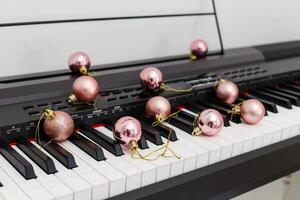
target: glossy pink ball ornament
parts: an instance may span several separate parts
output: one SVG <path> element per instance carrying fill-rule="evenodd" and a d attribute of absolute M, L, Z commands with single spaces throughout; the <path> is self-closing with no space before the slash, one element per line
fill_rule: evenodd
<path fill-rule="evenodd" d="M 45 119 L 43 124 L 43 128 L 45 133 L 47 136 L 55 141 L 59 142 L 67 140 L 73 133 L 74 129 L 74 122 L 70 115 L 68 113 L 61 111 L 54 111 L 50 109 L 47 109 L 44 114 L 45 114 Z"/>
<path fill-rule="evenodd" d="M 157 120 L 157 119 L 161 120 L 166 118 L 169 117 L 169 116 L 171 112 L 171 106 L 168 100 L 165 98 L 161 96 L 156 96 L 151 98 L 147 101 L 145 110 L 147 115 Z"/>
<path fill-rule="evenodd" d="M 145 67 L 141 72 L 139 78 L 140 78 L 140 82 L 144 88 L 151 90 L 154 90 L 159 89 L 163 81 L 163 75 L 161 71 L 157 68 L 153 67 Z"/>
<path fill-rule="evenodd" d="M 82 52 L 74 52 L 76 53 L 71 54 L 69 58 L 68 63 L 69 67 L 73 73 L 78 73 L 87 74 L 89 72 L 90 66 L 91 65 L 89 56 L 86 53 Z"/>
<path fill-rule="evenodd" d="M 206 57 L 208 52 L 208 45 L 205 41 L 201 39 L 198 39 L 193 42 L 192 43 L 190 49 L 190 56 L 192 60 L 195 60 Z"/>
<path fill-rule="evenodd" d="M 197 126 L 198 127 L 194 128 L 193 134 L 196 135 L 198 135 L 203 134 L 209 136 L 213 136 L 220 132 L 223 129 L 224 125 L 224 121 L 222 116 L 217 110 L 211 109 L 207 109 L 203 111 L 202 111 L 197 119 L 196 124 L 197 122 Z"/>
<path fill-rule="evenodd" d="M 217 84 L 215 89 L 216 95 L 217 97 L 226 103 L 231 104 L 235 102 L 239 94 L 239 90 L 237 86 L 234 82 L 227 80 L 225 80 L 221 79 Z"/>
<path fill-rule="evenodd" d="M 240 107 L 240 115 L 243 120 L 245 123 L 253 125 L 256 124 L 262 120 L 265 115 L 265 108 L 263 104 L 259 101 L 255 99 L 250 99 L 243 102 L 242 103 Z"/>
<path fill-rule="evenodd" d="M 136 142 L 140 140 L 142 133 L 141 125 L 139 121 L 133 117 L 129 116 L 126 116 L 119 119 L 118 119 L 114 126 L 114 136 L 116 139 L 118 141 L 123 144 L 129 145 L 130 149 L 133 150 L 137 150 L 138 146 Z"/>
<path fill-rule="evenodd" d="M 74 94 L 69 97 L 70 102 L 71 101 L 92 102 L 94 102 L 95 101 L 100 89 L 100 87 L 96 79 L 90 76 L 79 76 L 74 82 L 72 87 L 73 93 Z"/>

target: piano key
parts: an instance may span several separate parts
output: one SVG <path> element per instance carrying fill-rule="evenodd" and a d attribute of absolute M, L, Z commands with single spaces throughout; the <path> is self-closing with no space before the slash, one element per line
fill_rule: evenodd
<path fill-rule="evenodd" d="M 123 145 L 121 145 L 122 149 L 124 153 L 121 157 L 130 163 L 138 168 L 142 171 L 142 179 L 141 186 L 145 186 L 156 182 L 156 167 L 148 161 L 140 159 L 133 159 L 131 155 L 131 152 L 129 148 Z M 102 132 L 104 132 L 108 135 L 112 135 L 112 134 L 111 130 L 110 130 L 105 127 L 98 127 L 96 129 Z"/>
<path fill-rule="evenodd" d="M 138 144 L 140 149 L 145 149 L 149 148 L 146 140 L 144 136 L 144 134 L 142 134 L 140 140 L 139 139 Z M 113 126 L 110 124 L 105 124 L 105 127 L 109 129 L 110 131 L 111 129 L 111 135 L 113 135 Z"/>
<path fill-rule="evenodd" d="M 76 200 L 87 199 L 91 199 L 92 194 L 92 190 L 91 185 L 89 185 L 86 181 L 76 174 L 71 170 L 67 168 L 60 162 L 49 153 L 43 148 L 40 149 L 51 158 L 52 158 L 57 169 L 57 173 L 55 173 L 55 177 L 56 175 L 68 188 L 72 190 L 73 194 L 73 199 Z M 39 148 L 39 146 L 36 142 L 32 141 L 31 143 L 35 145 Z"/>
<path fill-rule="evenodd" d="M 238 100 L 239 102 L 249 99 L 256 99 L 263 103 L 263 104 L 267 110 L 274 113 L 278 113 L 277 107 L 275 106 L 277 105 L 269 101 L 256 97 L 250 94 L 246 93 L 247 94 L 241 95 L 239 96 Z"/>
<path fill-rule="evenodd" d="M 285 98 L 289 100 L 290 100 L 290 102 L 294 105 L 298 106 L 300 105 L 300 101 L 298 97 L 288 94 L 284 93 L 280 91 L 279 90 L 279 89 L 262 88 L 258 90 L 261 91 L 262 91 L 276 96 Z"/>
<path fill-rule="evenodd" d="M 261 91 L 253 90 L 252 90 L 247 91 L 252 95 L 259 98 L 270 101 L 276 104 L 284 107 L 290 109 L 292 108 L 292 104 L 291 104 L 290 100 L 287 99 L 283 97 L 279 97 L 275 95 L 271 94 Z"/>
<path fill-rule="evenodd" d="M 46 188 L 45 188 L 35 179 L 25 179 L 16 169 L 12 167 L 8 161 L 1 155 L 0 156 L 0 167 L 15 183 L 25 194 L 29 196 L 30 199 L 35 200 L 40 200 L 41 198 L 51 200 L 55 198 L 48 192 Z"/>
<path fill-rule="evenodd" d="M 72 169 L 72 171 L 73 171 L 83 179 L 90 185 L 92 186 L 92 198 L 90 198 L 94 200 L 107 199 L 108 197 L 109 183 L 107 179 L 105 179 L 102 175 L 98 173 L 87 164 L 80 158 L 75 155 L 74 156 L 76 160 L 77 166 L 78 167 Z M 62 143 L 58 143 L 61 145 L 63 145 L 63 141 Z M 68 148 L 64 146 L 64 148 L 68 149 Z"/>
<path fill-rule="evenodd" d="M 139 188 L 141 185 L 142 171 L 131 164 L 119 156 L 118 157 L 111 153 L 105 149 L 103 149 L 104 154 L 107 159 L 106 160 L 108 163 L 117 169 L 126 176 L 127 183 L 126 187 L 126 191 L 130 191 Z M 113 143 L 117 143 L 113 138 L 110 132 L 108 135 L 106 132 L 101 132 L 102 134 L 111 140 L 113 140 Z M 90 131 L 95 133 L 99 133 L 101 130 L 99 126 L 98 128 L 95 129 L 93 128 L 90 129 L 94 129 Z"/>
<path fill-rule="evenodd" d="M 166 126 L 164 124 L 160 124 L 154 127 L 160 134 L 162 136 L 165 138 L 168 138 L 170 131 L 170 129 Z M 154 121 L 146 117 L 142 116 L 141 116 L 137 118 L 139 119 L 139 120 L 143 122 L 149 124 L 147 125 L 152 125 L 153 122 Z M 176 131 L 172 131 L 170 137 L 170 141 L 175 141 L 177 140 L 177 136 L 175 132 Z"/>
<path fill-rule="evenodd" d="M 122 149 L 120 145 L 114 140 L 108 137 L 102 133 L 93 128 L 86 124 L 84 124 L 83 123 L 82 128 L 80 131 L 82 134 L 86 136 L 99 145 L 104 148 L 108 151 L 116 156 L 124 155 L 123 154 Z"/>
<path fill-rule="evenodd" d="M 66 147 L 71 152 L 79 158 L 81 159 L 100 174 L 104 176 L 108 181 L 109 179 L 109 197 L 111 197 L 125 192 L 126 184 L 126 177 L 120 172 L 105 161 L 97 161 L 88 155 L 82 150 L 69 141 L 68 140 L 63 142 L 62 141 L 62 145 Z"/>
<path fill-rule="evenodd" d="M 89 140 L 81 135 L 82 134 L 74 133 L 73 134 L 69 139 L 72 143 L 74 143 L 77 147 L 81 149 L 86 153 L 92 157 L 96 160 L 99 161 L 104 160 L 106 159 L 103 153 L 103 152 L 102 148 Z"/>
<path fill-rule="evenodd" d="M 31 144 L 26 138 L 22 137 L 18 137 L 17 140 L 18 141 L 17 146 L 30 158 L 40 167 L 48 174 L 51 174 L 56 172 L 57 171 L 54 164 L 53 160 L 40 151 L 37 147 Z"/>
<path fill-rule="evenodd" d="M 0 168 L 0 178 L 3 185 L 4 186 L 0 187 L 0 195 L 6 200 L 29 200 L 29 196 L 25 194 L 7 174 Z"/>
<path fill-rule="evenodd" d="M 31 179 L 36 178 L 32 165 L 27 161 L 17 152 L 10 146 L 3 141 L 0 141 L 0 152 L 3 157 L 21 174 L 25 179 Z"/>
<path fill-rule="evenodd" d="M 74 158 L 73 155 L 66 150 L 55 142 L 55 141 L 48 143 L 49 139 L 41 139 L 41 144 L 43 149 L 44 149 L 67 168 L 70 169 L 71 169 L 77 166 Z"/>
<path fill-rule="evenodd" d="M 300 92 L 287 88 L 283 87 L 280 87 L 276 88 L 276 90 L 282 92 L 282 93 L 286 93 L 294 96 L 298 98 L 300 98 Z"/>
<path fill-rule="evenodd" d="M 150 125 L 144 122 L 145 121 L 139 121 L 141 122 L 143 134 L 146 139 L 151 142 L 157 145 L 162 145 L 163 143 L 161 136 L 158 130 L 157 130 Z"/>
<path fill-rule="evenodd" d="M 290 82 L 284 82 L 286 83 L 282 83 L 281 82 L 280 87 L 285 88 L 291 89 L 291 90 L 295 91 L 300 92 L 300 86 Z"/>
<path fill-rule="evenodd" d="M 19 147 L 20 146 L 16 146 L 13 148 L 29 162 L 30 162 L 34 169 L 37 175 L 37 176 L 36 180 L 45 188 L 56 198 L 54 199 L 67 200 L 72 200 L 73 198 L 73 193 L 69 188 L 65 186 L 63 182 L 57 178 L 54 174 L 48 174 L 43 171 L 39 166 L 24 153 L 22 151 Z M 34 145 L 30 143 L 30 144 L 34 146 Z"/>
<path fill-rule="evenodd" d="M 185 105 L 185 107 L 186 109 L 191 111 L 195 113 L 199 113 L 206 109 L 207 109 L 207 107 L 197 104 L 193 103 L 189 103 Z M 224 125 L 225 127 L 230 126 L 230 117 L 227 113 L 225 114 L 220 112 L 220 113 L 222 116 L 224 121 Z"/>

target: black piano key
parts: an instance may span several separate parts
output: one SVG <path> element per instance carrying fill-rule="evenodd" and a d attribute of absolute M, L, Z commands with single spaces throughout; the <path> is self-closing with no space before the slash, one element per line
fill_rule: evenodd
<path fill-rule="evenodd" d="M 27 180 L 31 179 L 36 178 L 36 176 L 33 168 L 31 164 L 25 159 L 14 149 L 3 141 L 0 141 L 0 152 L 3 157 Z"/>
<path fill-rule="evenodd" d="M 286 88 L 290 89 L 294 91 L 300 92 L 300 86 L 292 83 L 287 82 L 285 83 L 281 83 L 280 86 L 282 88 Z"/>
<path fill-rule="evenodd" d="M 153 128 L 157 130 L 160 134 L 162 136 L 165 138 L 169 138 L 168 137 L 170 133 L 170 141 L 177 141 L 178 139 L 176 133 L 172 128 L 172 130 L 168 127 L 163 124 L 160 124 L 154 127 Z M 138 118 L 145 123 L 149 124 L 151 126 L 153 122 L 153 120 L 149 118 L 142 116 Z M 171 131 L 171 133 L 169 132 Z"/>
<path fill-rule="evenodd" d="M 276 96 L 285 98 L 289 100 L 290 100 L 291 103 L 296 106 L 300 106 L 300 100 L 299 98 L 289 94 L 284 93 L 274 88 L 270 89 L 271 88 L 262 88 L 258 90 L 261 91 L 272 94 Z"/>
<path fill-rule="evenodd" d="M 57 172 L 55 165 L 52 159 L 44 153 L 34 145 L 25 138 L 23 137 L 18 137 L 17 140 L 18 141 L 17 146 L 20 149 L 33 161 L 42 169 L 48 174 L 52 174 Z"/>
<path fill-rule="evenodd" d="M 143 134 L 146 139 L 156 145 L 162 145 L 163 143 L 160 133 L 154 128 L 150 125 L 142 121 L 139 122 L 141 122 Z"/>
<path fill-rule="evenodd" d="M 194 126 L 193 128 L 193 122 L 195 118 L 190 118 L 189 116 L 185 116 L 184 113 L 180 112 L 180 114 L 179 112 L 176 118 L 172 118 L 169 122 L 169 123 L 186 132 L 190 134 L 192 134 Z"/>
<path fill-rule="evenodd" d="M 68 169 L 72 169 L 76 167 L 77 167 L 74 157 L 70 152 L 65 149 L 54 141 L 53 140 L 50 144 L 48 138 L 42 138 L 41 141 L 42 148 L 44 149 Z"/>
<path fill-rule="evenodd" d="M 149 147 L 145 138 L 143 134 L 142 133 L 140 140 L 138 142 L 138 147 L 143 150 L 144 149 L 150 148 Z M 113 126 L 110 124 L 106 124 L 105 127 L 109 129 L 113 132 Z"/>
<path fill-rule="evenodd" d="M 99 161 L 105 160 L 106 159 L 103 152 L 102 148 L 91 141 L 80 134 L 78 133 L 73 133 L 73 135 L 68 139 L 79 148 L 96 160 Z"/>
<path fill-rule="evenodd" d="M 243 101 L 249 99 L 256 99 L 263 103 L 263 104 L 267 110 L 274 113 L 278 113 L 278 110 L 276 104 L 273 103 L 269 101 L 259 98 L 247 93 L 248 94 L 240 95 L 239 97 L 240 101 Z"/>
<path fill-rule="evenodd" d="M 0 181 L 0 187 L 4 186 L 3 185 Z"/>
<path fill-rule="evenodd" d="M 202 102 L 196 102 L 197 104 L 202 105 L 206 107 L 207 107 L 207 109 L 211 108 L 217 110 L 221 113 L 225 115 L 226 115 L 228 120 L 233 122 L 236 123 L 241 123 L 241 121 L 240 116 L 236 115 L 232 115 L 232 117 L 230 113 L 231 109 L 232 108 L 228 108 L 228 106 L 225 106 L 211 102 L 204 101 Z"/>
<path fill-rule="evenodd" d="M 121 147 L 119 143 L 111 138 L 102 133 L 86 124 L 82 124 L 80 132 L 105 149 L 116 156 L 120 156 L 124 154 Z"/>
<path fill-rule="evenodd" d="M 277 96 L 272 94 L 261 91 L 253 90 L 251 89 L 247 92 L 250 94 L 254 96 L 265 100 L 270 101 L 280 106 L 290 109 L 292 108 L 292 105 L 289 99 L 282 97 Z"/>
<path fill-rule="evenodd" d="M 186 105 L 186 109 L 191 111 L 197 114 L 198 114 L 204 110 L 208 108 L 207 107 L 194 103 L 189 103 Z M 224 122 L 224 126 L 226 127 L 230 126 L 230 116 L 227 114 L 221 113 L 220 111 L 221 116 L 222 115 Z"/>
<path fill-rule="evenodd" d="M 280 91 L 280 92 L 289 94 L 294 96 L 298 98 L 300 98 L 300 92 L 292 90 L 292 89 L 285 88 L 283 87 L 278 87 L 280 88 L 276 88 L 276 90 Z"/>

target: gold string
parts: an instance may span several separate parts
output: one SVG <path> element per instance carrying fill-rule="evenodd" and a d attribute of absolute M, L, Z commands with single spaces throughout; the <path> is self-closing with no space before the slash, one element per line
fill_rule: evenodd
<path fill-rule="evenodd" d="M 78 101 L 75 95 L 73 94 L 74 95 L 70 95 L 68 99 L 68 103 L 74 105 L 84 105 L 93 106 L 95 111 L 97 108 L 97 98 L 98 98 L 97 96 L 95 100 L 93 101 L 95 102 L 88 102 L 82 101 Z"/>
<path fill-rule="evenodd" d="M 53 119 L 55 115 L 54 111 L 53 110 L 49 108 L 50 109 L 46 109 L 41 116 L 38 121 L 35 133 L 35 140 L 41 148 L 43 148 L 49 144 L 54 140 L 52 139 L 49 141 L 44 145 L 41 144 L 40 135 L 40 124 L 42 120 L 44 117 L 45 116 L 46 118 Z"/>
<path fill-rule="evenodd" d="M 178 89 L 172 88 L 169 86 L 163 83 L 162 83 L 160 87 L 161 90 L 169 91 L 178 92 L 190 92 L 194 90 L 197 86 L 192 86 L 191 88 L 185 89 Z"/>
<path fill-rule="evenodd" d="M 156 118 L 156 119 L 152 124 L 153 127 L 157 126 L 162 123 L 166 121 L 167 120 L 169 120 L 174 117 L 177 117 L 180 112 L 181 111 L 177 111 L 171 114 L 167 117 L 164 118 L 162 114 L 159 114 Z"/>
<path fill-rule="evenodd" d="M 193 125 L 193 130 L 191 134 L 193 135 L 191 136 L 198 136 L 202 134 L 202 131 L 199 127 L 197 123 L 198 118 L 199 118 L 200 114 L 197 115 L 199 116 L 194 118 Z"/>
<path fill-rule="evenodd" d="M 229 111 L 228 110 L 228 114 L 231 114 L 230 121 L 232 120 L 234 115 L 240 114 L 241 110 L 240 111 L 241 107 L 241 106 L 243 102 L 241 102 L 237 104 L 231 109 L 233 110 Z"/>
<path fill-rule="evenodd" d="M 196 56 L 191 53 L 190 55 L 190 59 L 193 60 L 197 60 L 197 56 Z"/>

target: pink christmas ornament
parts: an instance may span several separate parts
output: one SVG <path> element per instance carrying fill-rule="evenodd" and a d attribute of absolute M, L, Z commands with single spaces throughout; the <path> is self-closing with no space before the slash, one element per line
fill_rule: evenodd
<path fill-rule="evenodd" d="M 197 60 L 197 59 L 206 57 L 206 56 L 208 52 L 208 45 L 205 41 L 201 39 L 198 39 L 196 40 L 192 43 L 190 48 L 191 58 L 193 60 Z"/>
<path fill-rule="evenodd" d="M 75 101 L 78 100 L 82 102 L 93 102 L 95 101 L 100 89 L 98 82 L 92 77 L 90 76 L 79 76 L 74 82 L 72 87 L 73 93 L 74 94 L 70 96 L 71 101 Z"/>
<path fill-rule="evenodd" d="M 71 54 L 69 58 L 68 63 L 70 70 L 74 73 L 78 73 L 87 74 L 90 68 L 90 64 L 91 65 L 89 56 L 86 53 L 82 52 L 76 52 L 72 54 Z"/>
<path fill-rule="evenodd" d="M 212 109 L 207 109 L 203 111 L 202 111 L 197 119 L 196 123 L 197 127 L 194 130 L 194 135 L 198 135 L 203 134 L 209 136 L 213 136 L 220 132 L 223 128 L 224 127 L 224 123 L 222 115 L 216 110 Z"/>
<path fill-rule="evenodd" d="M 220 99 L 226 103 L 230 104 L 235 102 L 239 94 L 239 90 L 237 86 L 234 82 L 227 80 L 220 80 L 218 84 L 217 84 L 215 89 L 216 93 L 216 96 Z"/>
<path fill-rule="evenodd" d="M 158 68 L 152 67 L 145 67 L 141 72 L 139 77 L 140 79 L 140 81 L 143 87 L 150 90 L 154 90 L 159 89 L 163 81 L 163 77 L 162 73 Z"/>
<path fill-rule="evenodd" d="M 151 98 L 147 101 L 145 111 L 146 109 L 146 114 L 150 117 L 154 118 L 155 119 L 159 119 L 166 118 L 170 115 L 171 111 L 171 106 L 168 100 L 165 98 L 161 96 L 157 96 Z"/>
<path fill-rule="evenodd" d="M 254 125 L 261 121 L 265 115 L 265 108 L 263 104 L 259 101 L 255 99 L 250 99 L 243 102 L 242 103 L 240 107 L 240 113 L 241 117 L 245 123 Z"/>

